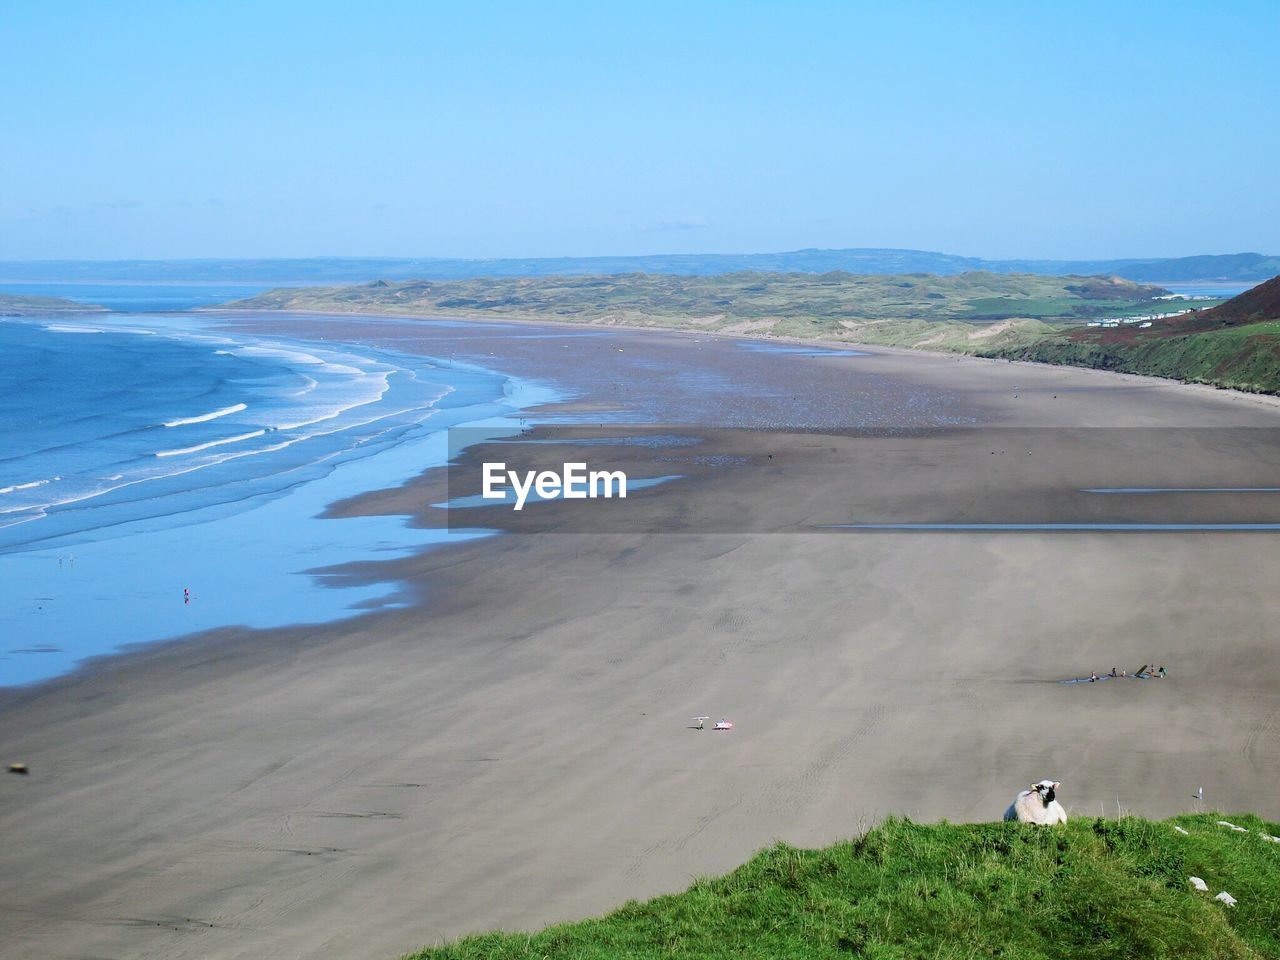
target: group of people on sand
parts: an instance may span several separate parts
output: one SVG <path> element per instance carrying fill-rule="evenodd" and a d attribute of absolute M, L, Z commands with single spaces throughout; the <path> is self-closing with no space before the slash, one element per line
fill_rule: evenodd
<path fill-rule="evenodd" d="M 1154 662 L 1150 664 L 1145 664 L 1131 676 L 1138 679 L 1163 679 L 1167 677 L 1167 668 L 1162 665 L 1157 666 Z M 1127 678 L 1131 675 L 1125 670 L 1118 671 L 1113 666 L 1107 678 Z M 1103 678 L 1093 671 L 1089 678 L 1089 682 L 1096 682 Z"/>

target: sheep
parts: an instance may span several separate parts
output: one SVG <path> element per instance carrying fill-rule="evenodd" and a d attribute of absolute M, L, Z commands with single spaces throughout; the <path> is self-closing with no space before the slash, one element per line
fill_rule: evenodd
<path fill-rule="evenodd" d="M 1053 825 L 1066 822 L 1067 816 L 1064 809 L 1056 799 L 1056 790 L 1060 785 L 1059 781 L 1043 780 L 1032 784 L 1030 789 L 1020 792 L 1004 814 L 1004 821 L 1016 821 L 1046 825 Z"/>

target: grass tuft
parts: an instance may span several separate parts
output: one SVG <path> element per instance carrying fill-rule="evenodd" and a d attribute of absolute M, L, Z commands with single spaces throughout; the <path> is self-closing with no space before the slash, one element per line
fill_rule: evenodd
<path fill-rule="evenodd" d="M 697 878 L 684 893 L 628 904 L 602 918 L 555 926 L 534 934 L 483 933 L 414 954 L 412 960 L 669 958 L 894 958 L 1086 958 L 1098 960 L 1280 957 L 1280 847 L 1260 834 L 1280 835 L 1280 826 L 1251 817 L 1202 813 L 1159 823 L 1129 816 L 1118 820 L 1078 818 L 1057 829 L 1015 824 L 919 824 L 893 817 L 857 838 L 822 850 L 803 850 L 778 842 L 726 876 Z M 1230 909 L 1211 898 L 1224 888 L 1240 901 Z M 1187 880 L 1192 874 L 1204 878 L 1211 892 L 1197 894 Z M 1247 829 L 1239 833 L 1215 824 L 1222 818 Z"/>

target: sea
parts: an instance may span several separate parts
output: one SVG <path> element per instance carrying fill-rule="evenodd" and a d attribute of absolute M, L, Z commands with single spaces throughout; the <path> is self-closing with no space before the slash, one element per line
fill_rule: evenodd
<path fill-rule="evenodd" d="M 1246 282 L 1228 281 L 1151 281 L 1154 285 L 1163 287 L 1173 293 L 1191 297 L 1206 297 L 1228 299 L 1236 296 L 1258 285 L 1259 281 Z"/>
<path fill-rule="evenodd" d="M 108 297 L 82 286 L 86 302 L 110 303 L 124 310 L 0 320 L 0 687 L 26 685 L 66 674 L 92 658 L 232 624 L 256 628 L 328 622 L 410 602 L 403 584 L 350 577 L 348 564 L 405 556 L 442 543 L 485 533 L 411 528 L 406 517 L 319 518 L 329 504 L 361 493 L 398 485 L 448 458 L 447 429 L 462 425 L 509 433 L 517 410 L 555 398 L 552 389 L 483 368 L 349 344 L 228 332 L 214 317 L 174 311 L 209 304 L 209 285 L 148 290 L 136 285 Z M 55 295 L 48 285 L 26 285 L 25 293 Z"/>
<path fill-rule="evenodd" d="M 250 297 L 274 287 L 300 285 L 287 283 L 255 284 L 235 282 L 166 283 L 84 282 L 41 283 L 0 280 L 0 294 L 53 297 L 104 307 L 116 312 L 147 312 L 182 311 L 221 304 L 232 300 Z"/>

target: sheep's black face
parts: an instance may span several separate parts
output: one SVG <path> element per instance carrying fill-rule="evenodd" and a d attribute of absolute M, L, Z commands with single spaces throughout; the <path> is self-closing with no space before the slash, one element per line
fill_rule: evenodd
<path fill-rule="evenodd" d="M 1056 788 L 1059 784 L 1057 782 L 1046 779 L 1034 784 L 1033 788 L 1039 796 L 1043 804 L 1047 806 L 1056 799 Z"/>

